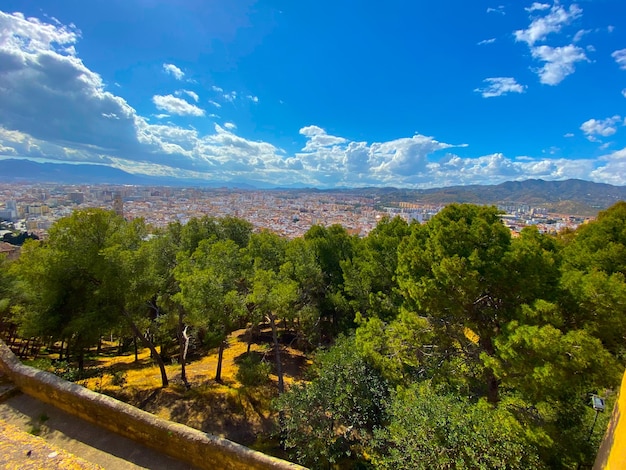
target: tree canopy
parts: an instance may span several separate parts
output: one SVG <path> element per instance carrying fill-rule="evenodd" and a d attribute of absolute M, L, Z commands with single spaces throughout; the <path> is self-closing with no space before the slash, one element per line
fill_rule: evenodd
<path fill-rule="evenodd" d="M 54 223 L 47 240 L 27 240 L 17 261 L 0 260 L 0 319 L 17 325 L 22 336 L 61 342 L 82 367 L 83 355 L 109 332 L 141 339 L 161 368 L 163 387 L 168 384 L 163 358 L 176 353 L 184 382 L 187 353 L 199 354 L 214 346 L 220 351 L 215 380 L 221 380 L 221 357 L 227 336 L 237 329 L 245 329 L 249 344 L 262 327 L 269 331 L 277 381 L 276 424 L 284 448 L 299 462 L 318 468 L 371 466 L 375 468 L 536 468 L 571 469 L 591 463 L 601 432 L 589 433 L 595 414 L 588 405 L 590 392 L 609 396 L 619 382 L 626 356 L 626 205 L 621 201 L 578 229 L 552 236 L 530 227 L 513 238 L 496 208 L 453 203 L 423 225 L 385 217 L 366 237 L 351 236 L 343 226 L 313 226 L 304 237 L 290 240 L 265 230 L 255 232 L 249 223 L 240 219 L 203 217 L 157 230 L 97 208 L 79 211 Z M 309 379 L 292 385 L 282 377 L 286 341 L 313 357 Z"/>

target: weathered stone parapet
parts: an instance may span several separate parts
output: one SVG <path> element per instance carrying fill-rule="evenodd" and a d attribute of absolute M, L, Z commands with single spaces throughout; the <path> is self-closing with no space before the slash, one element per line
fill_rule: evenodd
<path fill-rule="evenodd" d="M 96 393 L 79 385 L 64 380 L 51 373 L 23 365 L 1 339 L 0 342 L 0 368 L 21 391 L 55 407 L 182 461 L 203 469 L 287 469 L 292 470 L 305 468 L 295 464 L 269 456 L 228 440 L 176 423 L 165 420 L 108 396 Z"/>
<path fill-rule="evenodd" d="M 621 470 L 626 468 L 626 419 L 623 415 L 626 411 L 626 372 L 623 377 L 618 399 L 615 404 L 613 412 L 595 461 L 593 470 Z"/>

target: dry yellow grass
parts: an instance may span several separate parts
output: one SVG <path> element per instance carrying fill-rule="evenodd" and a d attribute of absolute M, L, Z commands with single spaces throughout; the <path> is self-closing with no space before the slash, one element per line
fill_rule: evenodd
<path fill-rule="evenodd" d="M 186 368 L 190 389 L 185 388 L 180 379 L 180 364 L 167 364 L 166 369 L 171 385 L 165 389 L 161 389 L 161 376 L 157 365 L 150 358 L 148 349 L 140 349 L 136 363 L 134 354 L 107 357 L 99 356 L 91 365 L 111 371 L 124 371 L 126 380 L 124 386 L 114 385 L 112 372 L 78 382 L 90 389 L 111 395 L 144 409 L 162 418 L 186 424 L 197 429 L 213 433 L 249 445 L 265 440 L 272 427 L 271 401 L 277 394 L 277 376 L 270 375 L 271 383 L 260 387 L 245 387 L 236 378 L 238 367 L 236 360 L 247 352 L 247 344 L 242 338 L 244 330 L 239 330 L 229 336 L 222 363 L 222 384 L 214 381 L 217 364 L 217 348 L 199 359 L 190 361 Z M 303 371 L 310 362 L 300 351 L 284 346 L 281 351 L 283 355 L 284 379 L 287 385 L 302 379 Z M 251 351 L 264 356 L 264 360 L 273 363 L 274 354 L 270 344 L 251 344 Z"/>

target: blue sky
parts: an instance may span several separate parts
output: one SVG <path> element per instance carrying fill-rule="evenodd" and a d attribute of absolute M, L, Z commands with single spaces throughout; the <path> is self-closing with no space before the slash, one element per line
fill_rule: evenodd
<path fill-rule="evenodd" d="M 496 184 L 508 180 L 577 178 L 626 186 L 626 3 L 622 0 L 589 0 L 555 2 L 455 0 L 432 2 L 389 0 L 385 2 L 342 1 L 160 0 L 3 1 L 0 7 L 0 157 L 108 165 L 133 173 L 222 181 L 334 187 L 390 186 L 422 188 L 463 184 Z"/>

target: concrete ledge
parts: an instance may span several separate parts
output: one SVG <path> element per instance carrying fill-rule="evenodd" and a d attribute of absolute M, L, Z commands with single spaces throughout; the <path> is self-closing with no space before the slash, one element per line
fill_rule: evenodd
<path fill-rule="evenodd" d="M 64 380 L 50 373 L 23 365 L 1 339 L 0 342 L 0 367 L 15 386 L 25 393 L 81 418 L 182 461 L 203 469 L 288 469 L 292 470 L 305 468 L 295 464 L 269 456 L 223 438 L 199 431 L 183 425 L 165 420 L 108 396 L 96 393 L 79 385 Z"/>

